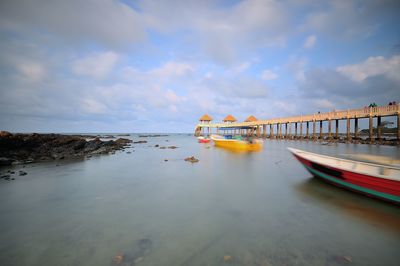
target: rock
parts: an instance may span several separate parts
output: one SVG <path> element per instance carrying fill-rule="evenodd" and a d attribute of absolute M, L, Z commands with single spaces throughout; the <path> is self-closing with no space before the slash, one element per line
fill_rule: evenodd
<path fill-rule="evenodd" d="M 132 153 L 129 151 L 125 153 L 130 154 Z"/>
<path fill-rule="evenodd" d="M 5 179 L 10 178 L 10 175 L 7 174 L 0 177 L 0 178 L 4 178 Z"/>
<path fill-rule="evenodd" d="M 20 176 L 24 176 L 28 174 L 27 173 L 21 170 L 20 169 L 19 174 Z"/>
<path fill-rule="evenodd" d="M 193 156 L 189 157 L 188 157 L 183 160 L 193 163 L 195 163 L 199 162 L 199 160 Z"/>
<path fill-rule="evenodd" d="M 223 258 L 223 260 L 225 263 L 232 262 L 232 256 L 230 255 L 225 255 Z"/>
<path fill-rule="evenodd" d="M 13 160 L 8 158 L 2 157 L 0 157 L 0 166 L 8 166 L 12 164 Z"/>
<path fill-rule="evenodd" d="M 135 141 L 132 143 L 136 144 L 140 144 L 147 143 L 147 141 L 143 140 L 139 141 Z"/>
<path fill-rule="evenodd" d="M 166 147 L 164 146 L 160 146 L 160 149 L 166 149 Z"/>
<path fill-rule="evenodd" d="M 11 180 L 15 180 L 15 178 L 11 178 Z"/>
<path fill-rule="evenodd" d="M 164 159 L 165 162 L 169 161 L 167 160 L 169 159 Z"/>
<path fill-rule="evenodd" d="M 159 147 L 159 144 L 157 144 L 153 147 Z"/>
<path fill-rule="evenodd" d="M 133 140 L 120 138 L 116 140 L 102 141 L 98 137 L 88 140 L 78 135 L 44 134 L 17 134 L 5 133 L 3 132 L 0 137 L 0 153 L 2 157 L 0 160 L 0 165 L 21 164 L 50 160 L 60 160 L 62 159 L 82 157 L 93 154 L 106 154 L 121 149 L 130 144 Z"/>
<path fill-rule="evenodd" d="M 112 261 L 112 265 L 119 265 L 124 262 L 125 255 L 123 254 L 119 254 L 121 255 L 117 255 L 113 257 Z"/>
<path fill-rule="evenodd" d="M 179 147 L 173 146 L 169 146 L 168 149 L 175 149 Z"/>

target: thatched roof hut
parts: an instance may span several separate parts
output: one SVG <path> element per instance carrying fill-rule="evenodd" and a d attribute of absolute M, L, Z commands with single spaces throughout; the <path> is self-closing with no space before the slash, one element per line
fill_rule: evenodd
<path fill-rule="evenodd" d="M 236 122 L 237 121 L 236 118 L 235 118 L 231 115 L 227 115 L 223 120 L 223 122 Z"/>
<path fill-rule="evenodd" d="M 204 114 L 199 120 L 201 122 L 209 122 L 213 120 L 212 117 L 211 118 L 208 114 Z"/>
<path fill-rule="evenodd" d="M 244 121 L 247 122 L 254 122 L 258 120 L 257 118 L 252 115 L 251 115 Z"/>

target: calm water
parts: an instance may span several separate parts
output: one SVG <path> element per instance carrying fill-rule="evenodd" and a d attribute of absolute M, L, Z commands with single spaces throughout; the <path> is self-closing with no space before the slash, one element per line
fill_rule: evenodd
<path fill-rule="evenodd" d="M 172 135 L 167 137 L 147 138 L 148 144 L 135 144 L 133 148 L 111 155 L 94 157 L 89 160 L 69 162 L 65 161 L 27 165 L 25 169 L 27 176 L 16 176 L 15 182 L 0 180 L 0 265 L 115 265 L 114 256 L 125 254 L 126 262 L 137 265 L 385 265 L 400 265 L 400 208 L 395 206 L 342 190 L 315 179 L 285 150 L 289 146 L 325 154 L 368 153 L 400 157 L 400 149 L 395 147 L 382 147 L 363 145 L 344 145 L 326 146 L 310 142 L 288 141 L 266 141 L 263 151 L 255 153 L 235 153 L 208 145 L 199 145 L 194 137 L 186 135 Z M 193 155 L 201 160 L 194 165 L 182 159 Z M 180 147 L 174 150 L 154 148 L 155 143 L 164 146 L 174 145 Z M 224 263 L 224 256 L 231 256 L 230 261 Z M 22 167 L 14 167 L 17 172 Z"/>

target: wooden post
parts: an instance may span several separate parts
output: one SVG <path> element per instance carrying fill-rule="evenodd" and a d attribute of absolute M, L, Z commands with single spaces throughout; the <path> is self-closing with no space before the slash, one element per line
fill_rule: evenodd
<path fill-rule="evenodd" d="M 316 120 L 314 120 L 313 123 L 313 140 L 316 140 Z"/>
<path fill-rule="evenodd" d="M 359 133 L 358 135 L 359 132 L 357 131 L 359 131 L 358 124 L 358 118 L 355 118 L 354 131 L 354 136 L 357 140 L 358 138 Z"/>
<path fill-rule="evenodd" d="M 263 138 L 266 139 L 267 132 L 265 131 L 267 131 L 267 127 L 265 123 L 263 126 Z"/>
<path fill-rule="evenodd" d="M 339 121 L 337 118 L 335 121 L 336 126 L 335 124 L 336 127 L 335 136 L 336 139 L 339 139 Z"/>
<path fill-rule="evenodd" d="M 329 118 L 328 123 L 328 139 L 331 140 L 332 138 L 332 122 Z"/>
<path fill-rule="evenodd" d="M 346 128 L 347 132 L 346 130 L 347 136 L 347 141 L 350 141 L 350 119 L 351 118 L 347 117 L 347 127 Z"/>
<path fill-rule="evenodd" d="M 260 126 L 257 126 L 256 129 L 256 134 L 257 138 L 260 138 Z"/>
<path fill-rule="evenodd" d="M 320 124 L 320 139 L 323 139 L 323 122 L 321 119 Z"/>
<path fill-rule="evenodd" d="M 270 124 L 270 139 L 274 138 L 273 137 L 273 126 L 274 125 Z"/>
<path fill-rule="evenodd" d="M 285 123 L 285 134 L 284 138 L 287 139 L 288 133 L 288 123 Z"/>
<path fill-rule="evenodd" d="M 300 122 L 300 133 L 299 136 L 301 140 L 303 137 L 303 122 Z"/>
<path fill-rule="evenodd" d="M 397 117 L 397 140 L 400 141 L 400 115 L 398 112 Z"/>
<path fill-rule="evenodd" d="M 297 135 L 298 131 L 298 124 L 299 123 L 295 122 L 295 134 L 294 138 L 297 139 L 298 137 L 298 133 Z"/>
<path fill-rule="evenodd" d="M 282 139 L 282 123 L 279 123 L 279 139 Z"/>
<path fill-rule="evenodd" d="M 307 121 L 306 124 L 306 138 L 309 139 L 309 121 Z"/>
<path fill-rule="evenodd" d="M 369 118 L 369 135 L 370 143 L 374 142 L 373 141 L 373 118 L 371 115 Z"/>
<path fill-rule="evenodd" d="M 382 134 L 381 118 L 379 115 L 377 118 L 377 136 L 378 140 L 381 140 Z"/>
<path fill-rule="evenodd" d="M 292 139 L 292 123 L 289 123 L 289 139 Z"/>

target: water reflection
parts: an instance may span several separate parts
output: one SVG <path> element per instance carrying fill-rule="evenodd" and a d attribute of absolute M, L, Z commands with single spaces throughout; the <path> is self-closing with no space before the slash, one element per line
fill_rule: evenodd
<path fill-rule="evenodd" d="M 344 215 L 358 220 L 365 223 L 371 224 L 378 227 L 384 227 L 392 230 L 399 234 L 400 234 L 400 214 L 398 211 L 398 207 L 389 203 L 375 199 L 369 198 L 366 196 L 342 189 L 326 183 L 319 179 L 310 177 L 310 179 L 300 183 L 296 187 L 296 191 L 304 197 L 307 202 L 311 201 L 315 204 L 321 204 L 324 208 L 328 208 L 330 209 L 339 215 Z"/>

